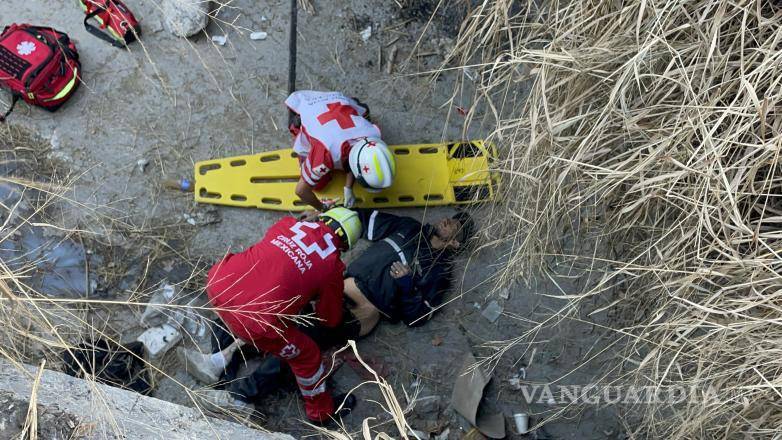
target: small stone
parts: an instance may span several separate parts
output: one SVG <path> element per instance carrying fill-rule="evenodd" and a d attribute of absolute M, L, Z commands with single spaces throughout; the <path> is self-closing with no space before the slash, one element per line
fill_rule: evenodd
<path fill-rule="evenodd" d="M 482 312 L 481 315 L 489 321 L 489 322 L 494 323 L 496 322 L 502 313 L 503 309 L 501 305 L 496 301 L 492 300 L 488 305 Z"/>
<path fill-rule="evenodd" d="M 446 428 L 444 431 L 434 437 L 434 440 L 448 440 L 449 438 L 450 432 L 450 428 Z"/>
<path fill-rule="evenodd" d="M 256 41 L 261 40 L 265 40 L 268 36 L 269 35 L 265 32 L 261 31 L 257 31 L 250 34 L 250 39 Z"/>
<path fill-rule="evenodd" d="M 149 163 L 149 160 L 142 158 L 137 161 L 137 166 L 140 172 L 144 174 L 145 170 Z"/>
<path fill-rule="evenodd" d="M 432 339 L 431 344 L 436 347 L 442 345 L 442 344 L 444 341 L 442 337 L 438 335 L 437 335 Z"/>
<path fill-rule="evenodd" d="M 211 41 L 217 45 L 219 46 L 223 46 L 226 44 L 227 40 L 227 36 L 223 35 L 215 35 L 211 37 Z"/>
<path fill-rule="evenodd" d="M 421 415 L 430 415 L 438 413 L 440 409 L 440 404 L 442 399 L 438 396 L 427 396 L 423 397 L 416 399 L 414 410 L 416 414 Z"/>
<path fill-rule="evenodd" d="M 360 32 L 360 35 L 362 39 L 365 43 L 369 40 L 372 34 L 372 27 L 371 25 L 366 28 Z"/>

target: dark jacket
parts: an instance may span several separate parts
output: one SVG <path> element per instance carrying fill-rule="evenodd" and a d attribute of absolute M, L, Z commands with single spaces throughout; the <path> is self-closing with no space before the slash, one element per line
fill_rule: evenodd
<path fill-rule="evenodd" d="M 435 250 L 430 247 L 430 238 L 434 230 L 431 225 L 424 225 L 412 218 L 397 216 L 375 210 L 357 210 L 364 228 L 364 238 L 375 242 L 348 267 L 346 276 L 355 278 L 357 286 L 367 298 L 374 305 L 388 318 L 393 321 L 403 320 L 407 325 L 421 325 L 431 318 L 434 309 L 442 303 L 444 295 L 450 286 L 452 267 L 450 254 L 441 250 Z M 396 280 L 389 274 L 392 263 L 400 261 L 413 269 L 412 278 Z"/>

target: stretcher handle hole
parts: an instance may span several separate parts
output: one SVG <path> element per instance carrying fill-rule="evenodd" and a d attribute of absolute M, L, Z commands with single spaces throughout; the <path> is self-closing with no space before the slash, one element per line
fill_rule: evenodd
<path fill-rule="evenodd" d="M 237 167 L 246 165 L 247 162 L 244 160 L 234 160 L 230 162 L 230 165 L 233 167 Z"/>
<path fill-rule="evenodd" d="M 271 205 L 280 205 L 282 204 L 282 200 L 275 198 L 262 198 L 261 201 L 262 204 Z"/>
<path fill-rule="evenodd" d="M 412 202 L 416 199 L 412 196 L 406 195 L 402 196 L 399 196 L 398 199 L 401 202 Z"/>
<path fill-rule="evenodd" d="M 373 197 L 373 202 L 376 203 L 388 203 L 389 201 L 389 199 L 385 197 Z"/>
<path fill-rule="evenodd" d="M 410 154 L 410 150 L 406 148 L 398 148 L 394 150 L 394 154 L 399 155 L 408 155 Z"/>
<path fill-rule="evenodd" d="M 437 194 L 428 194 L 424 195 L 424 200 L 429 201 L 440 201 L 444 199 L 443 195 Z"/>
<path fill-rule="evenodd" d="M 200 188 L 199 192 L 199 196 L 203 198 L 214 199 L 219 199 L 223 196 L 219 193 L 216 193 L 210 192 L 205 188 Z"/>
<path fill-rule="evenodd" d="M 207 172 L 219 169 L 222 167 L 219 163 L 212 163 L 210 164 L 206 164 L 199 167 L 199 172 L 202 176 L 203 175 L 207 174 Z"/>
<path fill-rule="evenodd" d="M 439 148 L 437 147 L 423 147 L 419 149 L 419 152 L 422 154 L 435 154 L 439 152 Z"/>
<path fill-rule="evenodd" d="M 247 201 L 247 197 L 243 195 L 234 194 L 232 195 L 231 196 L 231 200 L 236 201 L 241 201 L 239 202 Z"/>
<path fill-rule="evenodd" d="M 298 178 L 285 178 L 271 177 L 255 176 L 250 178 L 250 182 L 255 184 L 274 183 L 285 183 L 298 182 Z"/>
<path fill-rule="evenodd" d="M 299 157 L 297 153 L 294 151 L 295 152 L 291 152 L 291 157 L 293 158 L 297 158 Z"/>
<path fill-rule="evenodd" d="M 263 162 L 271 162 L 275 161 L 280 160 L 280 155 L 278 154 L 273 154 L 269 155 L 263 155 L 260 157 L 260 161 Z"/>
<path fill-rule="evenodd" d="M 462 143 L 458 143 L 450 144 L 448 148 L 453 158 L 484 157 L 484 152 L 482 148 L 476 143 L 472 142 L 464 142 Z"/>
<path fill-rule="evenodd" d="M 295 200 L 293 203 L 294 206 L 306 206 L 309 205 L 305 202 L 301 200 Z"/>

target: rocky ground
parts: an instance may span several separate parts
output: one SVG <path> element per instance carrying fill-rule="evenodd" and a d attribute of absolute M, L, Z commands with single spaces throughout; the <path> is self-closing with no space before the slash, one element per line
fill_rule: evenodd
<path fill-rule="evenodd" d="M 257 241 L 279 213 L 195 205 L 190 195 L 162 189 L 162 180 L 191 175 L 195 160 L 259 152 L 286 146 L 290 142 L 286 125 L 288 1 L 276 0 L 226 2 L 203 34 L 186 41 L 167 32 L 157 1 L 127 0 L 142 22 L 143 40 L 126 51 L 107 45 L 83 31 L 81 10 L 66 2 L 57 9 L 44 0 L 6 0 L 7 21 L 44 23 L 69 32 L 77 42 L 83 65 L 84 86 L 69 104 L 54 115 L 20 105 L 8 122 L 33 131 L 50 145 L 48 155 L 73 177 L 71 200 L 56 216 L 62 224 L 83 230 L 95 280 L 87 289 L 90 296 L 143 303 L 162 280 L 179 283 L 185 295 L 199 296 L 200 271 L 228 250 L 241 248 Z M 313 1 L 314 13 L 299 13 L 298 89 L 342 90 L 367 102 L 389 143 L 430 142 L 461 137 L 464 121 L 455 107 L 471 108 L 470 82 L 461 69 L 447 70 L 435 80 L 428 74 L 439 67 L 457 32 L 461 12 L 456 1 L 438 10 L 434 1 L 406 2 L 402 10 L 393 2 L 354 0 L 343 2 Z M 410 414 L 411 425 L 417 430 L 459 439 L 471 430 L 469 424 L 451 409 L 450 398 L 465 353 L 472 352 L 478 359 L 491 353 L 484 343 L 515 338 L 562 305 L 558 297 L 588 280 L 573 280 L 565 267 L 557 278 L 512 285 L 504 299 L 493 288 L 493 276 L 507 258 L 505 246 L 464 259 L 448 305 L 423 327 L 412 329 L 388 322 L 358 344 L 359 352 L 380 369 L 402 403 L 417 390 L 420 401 Z M 509 438 L 516 438 L 511 415 L 518 412 L 530 413 L 533 423 L 561 410 L 561 417 L 537 431 L 538 438 L 604 438 L 622 435 L 612 411 L 591 406 L 582 411 L 547 403 L 528 405 L 508 381 L 525 365 L 527 382 L 589 384 L 607 354 L 598 354 L 609 342 L 597 324 L 610 317 L 583 313 L 582 321 L 565 321 L 536 335 L 538 343 L 510 349 L 492 372 L 494 378 L 485 392 L 485 405 L 506 415 Z M 279 393 L 260 409 L 262 426 L 299 437 L 313 432 L 301 422 L 303 412 L 295 393 Z M 192 402 L 185 388 L 199 386 L 177 363 L 172 351 L 158 363 L 162 371 L 155 397 L 191 406 Z M 386 414 L 373 402 L 382 399 L 376 386 L 367 383 L 355 391 L 361 403 L 345 421 L 348 432 L 357 433 L 363 420 L 372 416 L 379 429 L 395 434 Z M 132 341 L 142 330 L 138 322 L 141 305 L 93 309 L 91 319 L 104 321 L 118 338 Z M 347 364 L 334 377 L 338 388 L 346 391 L 363 383 L 362 372 Z M 452 213 L 450 209 L 398 211 L 428 221 Z M 494 300 L 505 312 L 493 323 L 481 314 Z M 491 130 L 480 118 L 468 128 L 469 136 L 483 136 Z M 263 29 L 269 34 L 266 40 L 252 42 L 248 33 Z M 227 36 L 226 45 L 212 44 L 211 36 Z M 360 33 L 371 26 L 371 35 L 364 41 Z M 466 79 L 467 91 L 455 86 Z M 398 53 L 389 68 L 390 52 Z"/>

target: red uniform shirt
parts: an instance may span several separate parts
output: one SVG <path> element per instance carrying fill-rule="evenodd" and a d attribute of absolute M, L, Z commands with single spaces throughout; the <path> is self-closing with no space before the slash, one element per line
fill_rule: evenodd
<path fill-rule="evenodd" d="M 241 253 L 227 255 L 222 261 L 211 268 L 208 275 L 207 293 L 211 303 L 223 321 L 236 336 L 249 342 L 259 338 L 277 338 L 284 326 L 296 325 L 283 316 L 297 315 L 308 302 L 317 297 L 316 314 L 329 328 L 338 325 L 342 318 L 343 288 L 343 274 L 345 267 L 340 259 L 339 238 L 323 223 L 300 222 L 292 217 L 285 217 L 271 227 L 261 241 Z"/>

